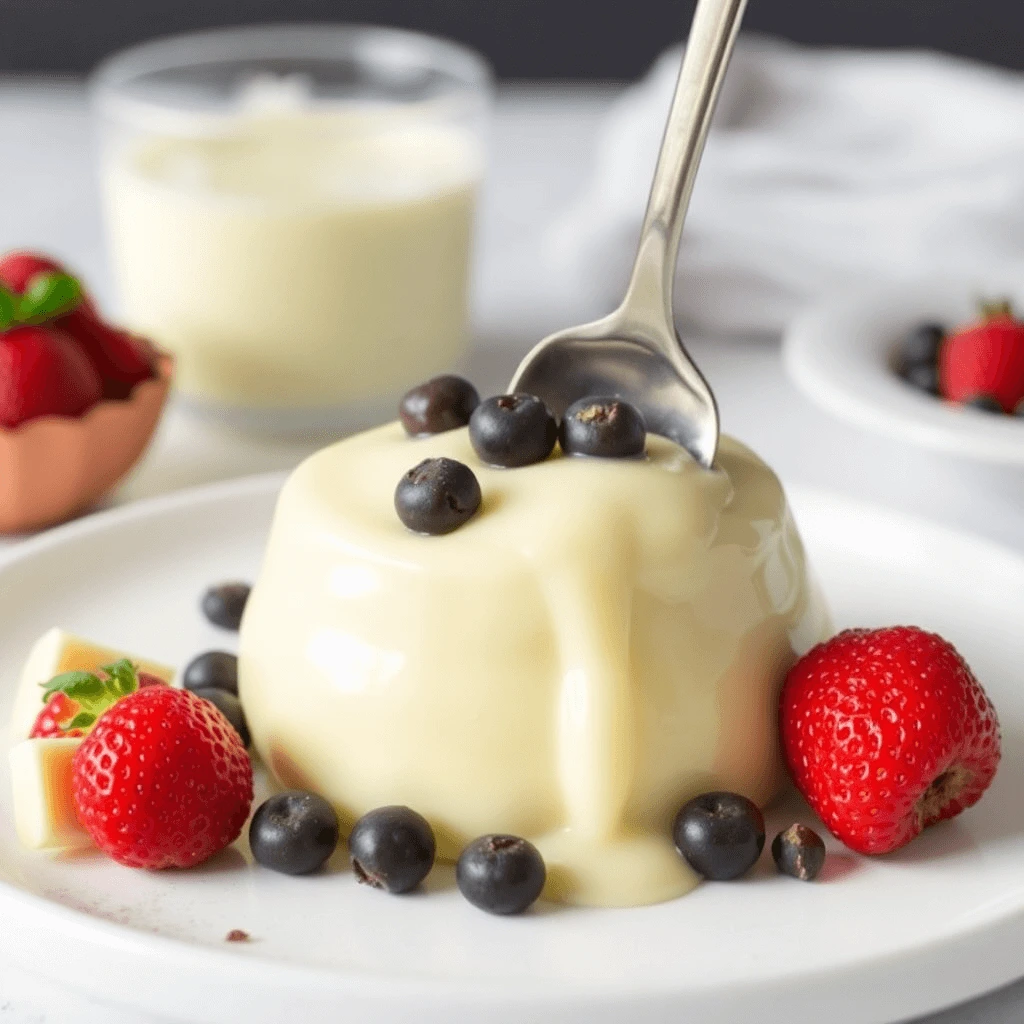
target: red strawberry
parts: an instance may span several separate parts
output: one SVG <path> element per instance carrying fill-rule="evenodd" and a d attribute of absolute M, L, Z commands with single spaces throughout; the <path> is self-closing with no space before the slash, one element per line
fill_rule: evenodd
<path fill-rule="evenodd" d="M 102 398 L 102 385 L 99 376 L 87 357 L 70 338 L 51 324 L 36 326 L 22 326 L 0 333 L 0 426 L 11 428 L 41 415 L 80 416 Z"/>
<path fill-rule="evenodd" d="M 153 376 L 153 360 L 151 351 L 147 345 L 127 332 L 104 323 L 92 309 L 83 304 L 56 321 L 60 328 L 74 338 L 87 355 L 102 379 L 104 397 L 110 399 L 123 399 L 128 397 L 135 385 Z"/>
<path fill-rule="evenodd" d="M 17 250 L 6 253 L 0 260 L 0 283 L 15 292 L 20 293 L 24 292 L 29 282 L 38 274 L 48 272 L 64 272 L 64 268 L 56 261 L 42 254 L 26 250 Z"/>
<path fill-rule="evenodd" d="M 983 308 L 983 320 L 948 336 L 942 344 L 939 355 L 940 392 L 946 399 L 962 403 L 981 396 L 991 396 L 997 400 L 1005 412 L 1012 413 L 1024 398 L 1024 323 L 1015 319 L 1007 302 Z"/>
<path fill-rule="evenodd" d="M 72 278 L 70 282 L 75 288 L 72 296 L 48 316 L 38 317 L 29 321 L 36 324 L 43 319 L 50 320 L 77 343 L 83 349 L 102 380 L 104 398 L 126 399 L 136 384 L 153 376 L 154 353 L 148 343 L 104 322 L 77 280 Z M 0 284 L 19 296 L 44 287 L 42 276 L 56 274 L 67 278 L 66 270 L 57 262 L 41 254 L 27 251 L 13 251 L 0 258 Z M 18 313 L 9 311 L 9 316 L 18 317 Z"/>
<path fill-rule="evenodd" d="M 200 863 L 238 838 L 249 812 L 253 796 L 253 768 L 240 738 L 223 714 L 210 702 L 186 690 L 150 685 L 122 699 L 104 713 L 73 756 L 72 787 L 78 818 L 97 846 L 123 865 L 148 868 L 187 867 Z"/>
<path fill-rule="evenodd" d="M 78 737 L 85 734 L 82 728 L 68 728 L 80 710 L 80 705 L 68 697 L 65 693 L 58 691 L 51 696 L 39 714 L 29 734 L 29 738 L 70 737 Z"/>
<path fill-rule="evenodd" d="M 906 844 L 928 825 L 951 818 L 978 801 L 991 782 L 1000 760 L 1000 735 L 996 713 L 984 691 L 954 647 L 940 637 L 910 626 L 875 630 L 848 630 L 815 648 L 796 664 L 786 679 L 781 699 L 780 722 L 784 753 L 797 786 L 831 831 L 849 847 L 865 854 L 887 853 Z"/>

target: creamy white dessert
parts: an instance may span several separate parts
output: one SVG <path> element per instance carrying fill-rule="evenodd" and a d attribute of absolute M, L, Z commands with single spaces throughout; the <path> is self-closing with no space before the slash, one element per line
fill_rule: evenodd
<path fill-rule="evenodd" d="M 250 597 L 241 631 L 240 690 L 256 748 L 281 785 L 315 790 L 333 802 L 345 824 L 377 805 L 407 804 L 426 816 L 436 830 L 439 855 L 453 860 L 467 842 L 484 833 L 509 832 L 534 841 L 548 864 L 547 897 L 592 905 L 640 905 L 688 892 L 698 879 L 672 847 L 671 822 L 684 801 L 711 788 L 737 791 L 764 805 L 784 779 L 777 734 L 777 698 L 784 674 L 798 655 L 828 634 L 828 616 L 808 574 L 802 547 L 777 478 L 750 450 L 723 437 L 716 471 L 703 471 L 680 447 L 651 435 L 646 459 L 620 460 L 560 456 L 519 470 L 482 466 L 464 429 L 411 441 L 395 423 L 326 448 L 299 467 L 282 491 L 260 577 Z M 392 507 L 395 487 L 402 474 L 422 459 L 444 455 L 467 463 L 479 478 L 484 500 L 476 517 L 450 535 L 426 537 L 406 531 Z"/>
<path fill-rule="evenodd" d="M 483 162 L 474 136 L 403 111 L 369 107 L 363 111 L 290 111 L 238 117 L 228 131 L 220 124 L 188 137 L 155 137 L 111 151 L 103 169 L 110 241 L 125 321 L 177 355 L 176 386 L 199 400 L 252 409 L 330 408 L 394 393 L 410 375 L 426 377 L 457 360 L 467 337 L 468 271 L 476 190 Z"/>

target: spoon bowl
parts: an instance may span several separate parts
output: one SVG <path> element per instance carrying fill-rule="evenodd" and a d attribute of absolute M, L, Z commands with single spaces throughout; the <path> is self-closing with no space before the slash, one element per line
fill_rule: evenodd
<path fill-rule="evenodd" d="M 718 412 L 711 390 L 695 368 L 687 375 L 642 334 L 625 330 L 610 318 L 562 331 L 546 339 L 525 358 L 508 389 L 538 396 L 559 419 L 573 402 L 583 398 L 613 396 L 627 400 L 641 411 L 649 431 L 666 437 L 688 450 L 706 467 L 713 463 L 719 432 Z"/>
<path fill-rule="evenodd" d="M 683 223 L 714 109 L 747 0 L 699 0 L 688 40 L 654 176 L 631 277 L 623 303 L 609 317 L 553 334 L 538 344 L 521 362 L 508 390 L 535 394 L 559 417 L 576 400 L 589 397 L 619 397 L 641 409 L 648 429 L 681 444 L 705 469 L 713 466 L 719 438 L 719 417 L 712 391 L 683 346 L 674 325 L 672 295 Z"/>

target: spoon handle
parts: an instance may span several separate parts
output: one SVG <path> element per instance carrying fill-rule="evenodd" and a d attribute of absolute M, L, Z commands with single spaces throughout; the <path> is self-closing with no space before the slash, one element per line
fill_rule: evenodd
<path fill-rule="evenodd" d="M 630 282 L 620 313 L 634 322 L 650 322 L 653 316 L 658 327 L 673 327 L 672 299 L 675 270 L 682 229 L 712 116 L 740 25 L 747 0 L 699 0 L 696 9 L 660 151 Z"/>

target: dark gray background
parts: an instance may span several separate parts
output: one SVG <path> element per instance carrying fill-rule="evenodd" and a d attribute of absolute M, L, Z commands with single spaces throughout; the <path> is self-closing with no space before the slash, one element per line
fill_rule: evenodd
<path fill-rule="evenodd" d="M 435 32 L 468 42 L 489 56 L 501 77 L 533 79 L 631 79 L 640 74 L 669 42 L 683 36 L 694 0 L 0 0 L 0 72 L 85 72 L 102 56 L 128 44 L 161 34 L 222 25 L 280 21 L 354 21 L 393 24 Z M 1024 69 L 1024 0 L 751 0 L 745 24 L 749 28 L 812 43 L 871 46 L 929 47 Z"/>

